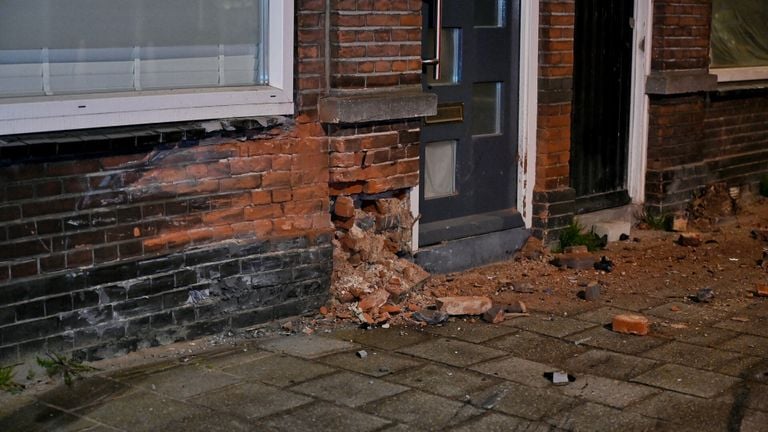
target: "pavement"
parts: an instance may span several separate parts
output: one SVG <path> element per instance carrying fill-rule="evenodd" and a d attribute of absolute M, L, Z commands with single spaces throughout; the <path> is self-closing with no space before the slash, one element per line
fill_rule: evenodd
<path fill-rule="evenodd" d="M 443 326 L 318 330 L 316 334 L 261 338 L 131 368 L 101 372 L 77 381 L 71 388 L 62 385 L 42 391 L 0 397 L 0 431 L 398 431 L 768 431 L 768 298 L 732 306 L 675 302 L 660 298 L 638 304 L 597 302 L 570 314 L 564 311 L 559 315 L 534 314 L 493 325 L 470 319 L 455 319 Z M 611 332 L 609 324 L 614 313 L 640 311 L 654 322 L 649 336 L 624 335 Z M 563 370 L 571 376 L 572 382 L 554 386 L 551 373 Z"/>

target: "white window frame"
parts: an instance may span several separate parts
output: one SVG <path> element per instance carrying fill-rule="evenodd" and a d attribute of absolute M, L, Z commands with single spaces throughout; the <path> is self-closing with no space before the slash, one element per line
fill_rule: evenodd
<path fill-rule="evenodd" d="M 768 80 L 768 66 L 759 66 L 757 67 L 732 67 L 720 68 L 714 67 L 710 68 L 710 72 L 718 76 L 718 82 L 732 82 L 745 81 Z"/>
<path fill-rule="evenodd" d="M 110 93 L 30 97 L 0 98 L 0 135 L 157 123 L 271 115 L 288 115 L 294 113 L 293 92 L 294 1 L 268 0 L 269 31 L 267 37 L 267 56 L 268 86 L 255 86 L 144 91 L 125 93 Z"/>

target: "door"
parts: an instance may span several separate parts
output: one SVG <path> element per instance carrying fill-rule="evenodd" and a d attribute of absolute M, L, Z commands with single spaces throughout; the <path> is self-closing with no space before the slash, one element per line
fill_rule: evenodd
<path fill-rule="evenodd" d="M 519 0 L 432 0 L 424 2 L 424 27 L 423 54 L 425 59 L 435 55 L 437 5 L 442 3 L 440 78 L 434 79 L 435 66 L 425 66 L 423 81 L 424 90 L 438 95 L 438 115 L 425 119 L 421 134 L 420 246 L 521 226 L 523 218 L 515 211 L 517 186 L 517 114 L 519 39 Z"/>
<path fill-rule="evenodd" d="M 632 51 L 632 35 L 633 0 L 577 0 L 574 48 L 574 88 L 572 113 L 571 172 L 571 185 L 576 193 L 576 214 L 629 204 L 630 200 L 626 186 L 630 112 Z"/>

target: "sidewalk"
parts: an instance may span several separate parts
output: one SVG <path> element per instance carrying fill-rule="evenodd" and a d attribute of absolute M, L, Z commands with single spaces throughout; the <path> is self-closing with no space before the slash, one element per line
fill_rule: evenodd
<path fill-rule="evenodd" d="M 174 359 L 130 369 L 104 373 L 76 382 L 72 389 L 62 386 L 36 396 L 0 396 L 0 431 L 241 431 L 536 431 L 559 430 L 592 431 L 768 431 L 768 299 L 712 311 L 711 305 L 672 302 L 661 297 L 644 300 L 642 312 L 655 323 L 651 336 L 616 335 L 605 326 L 614 314 L 624 310 L 598 302 L 584 313 L 553 316 L 537 314 L 494 325 L 457 319 L 442 327 L 374 329 L 343 329 L 311 336 L 287 336 L 247 341 L 238 346 L 210 350 L 184 360 Z M 576 378 L 565 386 L 554 386 L 544 374 L 563 369 Z M 621 307 L 638 311 L 629 301 Z"/>

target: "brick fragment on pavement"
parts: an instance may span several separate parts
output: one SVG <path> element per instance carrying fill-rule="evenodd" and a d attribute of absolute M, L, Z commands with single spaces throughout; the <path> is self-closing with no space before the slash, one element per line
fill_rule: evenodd
<path fill-rule="evenodd" d="M 686 246 L 695 247 L 700 246 L 702 242 L 700 233 L 687 232 L 683 232 L 678 239 L 678 243 L 682 246 Z"/>
<path fill-rule="evenodd" d="M 438 310 L 449 315 L 482 315 L 493 306 L 491 299 L 483 296 L 456 296 L 452 297 L 444 297 L 435 299 Z"/>
<path fill-rule="evenodd" d="M 483 314 L 482 319 L 487 322 L 493 324 L 498 324 L 504 321 L 505 317 L 505 306 L 496 305 L 489 309 Z"/>
<path fill-rule="evenodd" d="M 379 289 L 370 294 L 367 295 L 362 298 L 358 305 L 361 310 L 365 312 L 369 311 L 373 309 L 377 309 L 384 305 L 389 298 L 390 294 L 385 290 Z"/>
<path fill-rule="evenodd" d="M 755 291 L 755 295 L 758 297 L 768 297 L 768 284 L 758 284 L 756 287 Z"/>
<path fill-rule="evenodd" d="M 621 314 L 613 317 L 612 322 L 612 328 L 614 332 L 626 334 L 641 335 L 641 336 L 649 334 L 649 320 L 644 316 L 632 314 Z"/>

